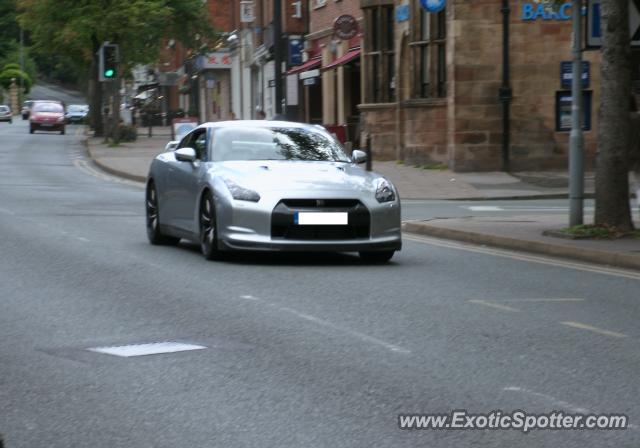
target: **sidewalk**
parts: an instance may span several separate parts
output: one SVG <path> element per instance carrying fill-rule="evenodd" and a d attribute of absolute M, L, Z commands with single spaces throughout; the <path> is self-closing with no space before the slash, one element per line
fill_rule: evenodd
<path fill-rule="evenodd" d="M 448 170 L 427 170 L 391 162 L 373 162 L 373 169 L 386 177 L 396 185 L 403 199 L 440 199 L 445 200 L 464 199 L 468 200 L 532 198 L 558 198 L 567 197 L 568 182 L 566 173 L 554 172 L 509 174 L 501 172 L 473 173 L 455 173 Z M 117 147 L 109 147 L 103 144 L 101 139 L 89 138 L 87 144 L 90 156 L 96 164 L 106 171 L 132 180 L 144 182 L 151 162 L 155 156 L 164 151 L 165 144 L 170 140 L 168 128 L 154 128 L 154 136 L 150 138 L 146 137 L 146 129 L 140 128 L 141 135 L 136 142 L 122 144 Z M 586 177 L 586 194 L 593 194 L 593 176 L 589 173 Z"/>

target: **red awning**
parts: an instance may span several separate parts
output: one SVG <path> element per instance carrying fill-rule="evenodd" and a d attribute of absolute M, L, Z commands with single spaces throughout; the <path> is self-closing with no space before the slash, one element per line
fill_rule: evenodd
<path fill-rule="evenodd" d="M 361 52 L 361 48 L 357 48 L 348 52 L 321 69 L 325 70 L 329 70 L 335 68 L 339 66 L 347 63 L 359 57 Z"/>
<path fill-rule="evenodd" d="M 299 73 L 315 68 L 321 64 L 321 58 L 319 57 L 317 58 L 311 59 L 304 63 L 300 65 L 294 67 L 290 69 L 287 73 L 289 75 Z"/>

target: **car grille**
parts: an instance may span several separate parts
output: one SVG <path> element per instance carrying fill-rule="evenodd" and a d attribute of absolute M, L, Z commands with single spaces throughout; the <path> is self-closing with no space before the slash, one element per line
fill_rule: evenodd
<path fill-rule="evenodd" d="M 370 235 L 370 214 L 367 208 L 358 200 L 344 199 L 286 199 L 279 202 L 272 212 L 271 236 L 275 239 L 302 240 L 332 240 L 367 239 Z M 295 225 L 294 220 L 295 212 L 347 212 L 349 216 L 348 225 Z"/>

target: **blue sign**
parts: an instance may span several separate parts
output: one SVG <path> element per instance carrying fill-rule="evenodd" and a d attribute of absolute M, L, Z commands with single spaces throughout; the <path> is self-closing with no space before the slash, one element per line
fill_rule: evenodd
<path fill-rule="evenodd" d="M 601 0 L 591 0 L 588 2 L 587 15 L 587 47 L 594 48 L 602 47 L 602 33 Z M 640 3 L 634 0 L 629 0 L 629 25 L 631 40 L 631 46 L 636 47 L 640 46 Z"/>
<path fill-rule="evenodd" d="M 398 22 L 408 21 L 410 17 L 410 9 L 409 4 L 405 4 L 403 5 L 398 5 L 396 8 L 396 22 L 400 23 Z"/>
<path fill-rule="evenodd" d="M 423 8 L 428 12 L 433 13 L 437 13 L 443 10 L 446 6 L 446 0 L 420 0 L 420 2 Z"/>
<path fill-rule="evenodd" d="M 572 123 L 572 99 L 571 92 L 567 91 L 558 91 L 556 94 L 556 131 L 561 132 L 567 132 L 571 131 Z M 583 96 L 583 108 L 584 114 L 582 118 L 582 125 L 584 131 L 591 131 L 592 105 L 592 91 L 586 90 L 582 92 Z"/>
<path fill-rule="evenodd" d="M 572 87 L 573 71 L 573 63 L 570 61 L 561 61 L 561 88 L 565 89 L 569 89 Z M 582 89 L 588 89 L 590 85 L 590 65 L 588 61 L 582 61 Z"/>
<path fill-rule="evenodd" d="M 547 21 L 568 21 L 572 19 L 572 2 L 566 2 L 558 7 L 554 7 L 543 3 L 534 3 L 528 2 L 523 4 L 522 11 L 522 21 L 536 21 L 540 19 Z"/>
<path fill-rule="evenodd" d="M 302 64 L 303 62 L 302 54 L 303 50 L 303 40 L 298 37 L 291 37 L 289 43 L 289 62 L 288 60 L 290 66 L 294 66 Z"/>

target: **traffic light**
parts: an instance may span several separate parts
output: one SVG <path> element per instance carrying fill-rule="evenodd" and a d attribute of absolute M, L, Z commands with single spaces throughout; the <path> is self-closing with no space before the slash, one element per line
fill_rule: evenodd
<path fill-rule="evenodd" d="M 115 79 L 119 76 L 118 67 L 119 57 L 117 44 L 105 43 L 101 48 L 99 56 L 99 63 L 100 74 L 99 72 L 100 81 L 107 81 Z"/>

